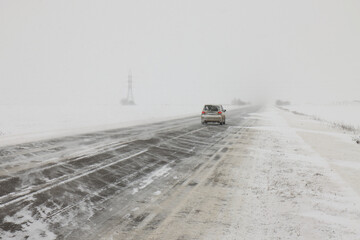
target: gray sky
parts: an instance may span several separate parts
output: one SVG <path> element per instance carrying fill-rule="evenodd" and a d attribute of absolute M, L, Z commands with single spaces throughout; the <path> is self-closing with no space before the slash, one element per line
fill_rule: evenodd
<path fill-rule="evenodd" d="M 77 103 L 118 103 L 121 98 L 126 96 L 126 82 L 129 69 L 133 71 L 135 100 L 139 103 L 177 103 L 229 102 L 235 97 L 252 101 L 278 98 L 294 100 L 315 101 L 346 100 L 359 99 L 360 83 L 360 1 L 356 0 L 249 0 L 245 1 L 237 0 L 165 0 L 161 1 L 145 0 L 97 0 L 60 0 L 56 1 L 32 0 L 0 0 L 0 104 Z"/>

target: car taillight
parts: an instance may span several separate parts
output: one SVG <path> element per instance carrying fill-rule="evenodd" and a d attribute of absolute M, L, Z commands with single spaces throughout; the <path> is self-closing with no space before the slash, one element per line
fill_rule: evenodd
<path fill-rule="evenodd" d="M 205 111 L 202 111 L 202 114 L 205 114 Z"/>
<path fill-rule="evenodd" d="M 222 114 L 221 110 L 220 112 L 219 110 L 218 114 Z"/>

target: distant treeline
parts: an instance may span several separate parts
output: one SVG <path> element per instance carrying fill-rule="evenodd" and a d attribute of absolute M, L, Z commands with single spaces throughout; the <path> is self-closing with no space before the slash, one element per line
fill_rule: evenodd
<path fill-rule="evenodd" d="M 231 103 L 233 105 L 246 105 L 250 103 L 248 102 L 243 101 L 240 99 L 234 98 Z"/>
<path fill-rule="evenodd" d="M 276 103 L 276 105 L 281 106 L 283 106 L 290 105 L 290 101 L 277 100 Z"/>

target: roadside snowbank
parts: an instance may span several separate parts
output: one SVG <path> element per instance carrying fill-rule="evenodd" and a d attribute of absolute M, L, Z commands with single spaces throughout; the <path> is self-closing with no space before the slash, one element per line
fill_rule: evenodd
<path fill-rule="evenodd" d="M 310 115 L 315 117 L 349 129 L 353 129 L 359 131 L 360 129 L 360 102 L 355 101 L 353 102 L 346 102 L 331 104 L 318 104 L 310 105 L 312 104 L 292 105 L 283 107 L 294 112 Z"/>
<path fill-rule="evenodd" d="M 321 122 L 309 121 L 304 117 L 286 112 L 269 109 L 263 113 L 251 115 L 259 119 L 258 126 L 250 127 L 251 131 L 258 135 L 254 138 L 248 156 L 241 155 L 244 163 L 242 169 L 247 167 L 255 170 L 244 173 L 240 169 L 236 176 L 243 176 L 240 180 L 245 182 L 239 193 L 243 197 L 235 202 L 242 202 L 242 206 L 237 212 L 242 214 L 234 215 L 234 231 L 240 236 L 245 239 L 359 239 L 360 233 L 359 229 L 360 199 L 358 181 L 359 171 L 348 167 L 359 163 L 359 155 L 358 146 L 351 144 L 338 137 L 336 130 L 325 126 Z M 344 163 L 348 166 L 338 166 L 337 163 Z"/>

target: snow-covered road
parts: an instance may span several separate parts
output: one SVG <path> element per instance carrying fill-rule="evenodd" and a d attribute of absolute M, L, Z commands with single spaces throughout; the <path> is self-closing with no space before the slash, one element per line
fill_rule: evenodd
<path fill-rule="evenodd" d="M 141 126 L 86 134 L 0 148 L 0 239 L 181 239 L 360 239 L 360 189 L 359 146 L 348 136 L 320 122 L 272 107 L 257 107 L 253 106 L 229 111 L 226 125 L 201 125 L 198 116 Z"/>

